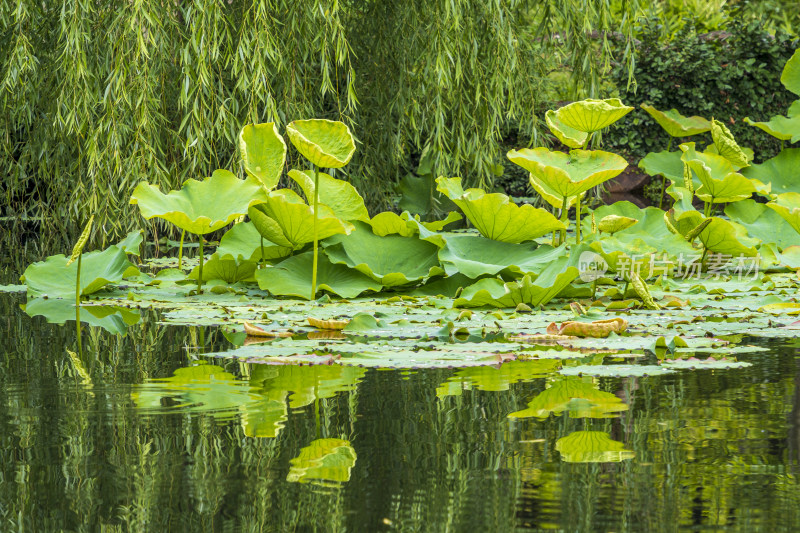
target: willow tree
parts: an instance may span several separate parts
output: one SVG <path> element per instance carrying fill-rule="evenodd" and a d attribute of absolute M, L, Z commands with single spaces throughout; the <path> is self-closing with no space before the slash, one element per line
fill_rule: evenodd
<path fill-rule="evenodd" d="M 236 139 L 242 124 L 275 121 L 281 128 L 294 119 L 327 118 L 347 122 L 359 142 L 356 157 L 345 172 L 373 207 L 386 207 L 393 187 L 413 158 L 427 148 L 432 155 L 436 173 L 464 176 L 467 185 L 489 185 L 503 154 L 497 143 L 508 130 L 536 140 L 536 110 L 546 74 L 565 64 L 591 96 L 598 96 L 596 80 L 611 57 L 606 39 L 612 34 L 630 41 L 638 0 L 430 0 L 391 2 L 375 0 L 133 0 L 122 2 L 107 0 L 11 0 L 0 3 L 0 172 L 3 198 L 0 216 L 12 217 L 12 223 L 40 216 L 46 229 L 76 227 L 69 223 L 96 215 L 98 233 L 108 240 L 141 223 L 129 213 L 128 198 L 135 185 L 144 179 L 166 190 L 176 188 L 186 179 L 207 177 L 218 167 L 240 172 Z M 295 153 L 294 165 L 303 165 Z"/>

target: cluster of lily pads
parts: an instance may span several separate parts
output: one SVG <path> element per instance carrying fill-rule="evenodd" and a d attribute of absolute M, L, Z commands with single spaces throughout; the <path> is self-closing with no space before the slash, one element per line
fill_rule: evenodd
<path fill-rule="evenodd" d="M 286 136 L 311 167 L 287 171 L 301 193 L 278 186 L 286 165 L 287 144 L 274 123 L 246 125 L 239 137 L 245 180 L 224 169 L 201 181 L 191 180 L 167 194 L 144 182 L 131 195 L 145 219 L 160 218 L 199 238 L 197 259 L 134 264 L 143 236 L 138 232 L 106 250 L 82 253 L 84 237 L 74 253 L 75 263 L 60 254 L 29 266 L 24 275 L 28 313 L 54 316 L 62 322 L 81 307 L 92 313 L 88 321 L 119 332 L 133 320 L 131 308 L 161 308 L 164 322 L 223 325 L 238 345 L 244 343 L 245 327 L 261 341 L 256 348 L 245 346 L 226 355 L 270 363 L 333 363 L 375 366 L 460 366 L 494 364 L 513 359 L 583 359 L 571 350 L 602 347 L 604 356 L 576 366 L 588 374 L 608 356 L 646 358 L 652 344 L 675 355 L 681 346 L 703 345 L 708 334 L 720 336 L 718 347 L 731 343 L 731 333 L 745 329 L 754 335 L 791 336 L 795 331 L 790 316 L 799 312 L 797 270 L 800 264 L 800 149 L 788 148 L 763 164 L 752 164 L 752 150 L 740 147 L 722 122 L 645 108 L 673 138 L 711 131 L 712 143 L 703 149 L 694 141 L 645 157 L 640 166 L 649 173 L 663 176 L 672 209 L 640 208 L 626 201 L 589 210 L 582 200 L 590 189 L 620 174 L 628 163 L 615 153 L 588 149 L 593 135 L 633 110 L 617 99 L 577 101 L 545 115 L 552 133 L 573 150 L 568 153 L 542 148 L 511 150 L 507 157 L 530 173 L 530 185 L 553 209 L 517 204 L 507 195 L 462 187 L 461 178 L 438 177 L 436 188 L 458 208 L 439 221 L 424 221 L 411 212 L 369 214 L 357 189 L 334 173 L 350 161 L 356 145 L 346 124 L 325 120 L 299 120 L 286 125 Z M 758 124 L 791 142 L 800 141 L 800 129 L 791 108 L 787 119 Z M 782 80 L 787 89 L 800 96 L 800 51 L 787 64 Z M 208 259 L 203 236 L 229 227 Z M 660 358 L 645 368 L 650 373 L 671 370 Z M 472 229 L 447 231 L 463 214 Z M 308 316 L 324 321 L 308 325 Z"/>

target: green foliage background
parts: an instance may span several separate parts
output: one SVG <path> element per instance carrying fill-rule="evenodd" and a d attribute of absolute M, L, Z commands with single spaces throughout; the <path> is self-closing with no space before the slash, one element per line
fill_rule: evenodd
<path fill-rule="evenodd" d="M 609 64 L 611 51 L 604 38 L 593 54 L 587 30 L 630 30 L 630 24 L 619 25 L 615 20 L 633 20 L 639 1 L 556 1 L 414 0 L 395 2 L 352 0 L 205 0 L 155 1 L 67 0 L 58 4 L 27 0 L 0 2 L 0 174 L 2 186 L 2 217 L 10 217 L 12 234 L 22 232 L 21 224 L 42 219 L 43 236 L 63 235 L 94 213 L 99 222 L 94 236 L 100 245 L 143 223 L 128 203 L 131 190 L 142 180 L 175 189 L 187 178 L 202 178 L 221 166 L 239 173 L 237 135 L 243 123 L 277 121 L 281 128 L 292 119 L 317 117 L 343 120 L 351 126 L 358 140 L 358 153 L 346 172 L 373 208 L 387 206 L 388 194 L 411 157 L 429 146 L 437 174 L 463 175 L 470 185 L 487 185 L 503 153 L 497 142 L 512 125 L 534 139 L 537 135 L 535 111 L 546 65 L 565 60 L 589 87 L 596 86 L 601 66 Z M 548 39 L 555 28 L 566 32 L 561 39 Z"/>

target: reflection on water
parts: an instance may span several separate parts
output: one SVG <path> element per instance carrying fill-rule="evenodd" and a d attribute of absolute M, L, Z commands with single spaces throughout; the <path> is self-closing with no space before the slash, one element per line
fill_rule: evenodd
<path fill-rule="evenodd" d="M 0 307 L 5 341 L 0 348 L 0 506 L 4 531 L 338 531 L 511 531 L 528 529 L 574 531 L 795 531 L 800 520 L 800 366 L 796 344 L 768 345 L 771 350 L 742 356 L 755 365 L 743 370 L 683 372 L 660 377 L 598 379 L 552 375 L 553 361 L 512 362 L 495 367 L 405 372 L 369 370 L 354 367 L 253 365 L 201 356 L 231 345 L 217 329 L 164 327 L 148 312 L 122 336 L 97 326 L 85 325 L 81 352 L 77 348 L 75 328 L 55 325 L 21 312 L 18 297 L 1 296 Z"/>

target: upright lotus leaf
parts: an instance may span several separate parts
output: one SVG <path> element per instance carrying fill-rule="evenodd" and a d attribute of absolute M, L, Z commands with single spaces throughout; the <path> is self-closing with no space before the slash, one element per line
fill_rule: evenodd
<path fill-rule="evenodd" d="M 312 119 L 308 120 L 296 120 L 287 125 L 286 132 L 290 140 L 297 150 L 316 167 L 323 168 L 341 168 L 349 162 L 355 151 L 355 144 L 354 139 L 347 125 L 341 122 L 322 119 Z"/>
<path fill-rule="evenodd" d="M 800 138 L 800 114 L 786 117 L 780 115 L 774 116 L 767 122 L 757 122 L 753 121 L 748 117 L 744 117 L 744 122 L 750 125 L 758 128 L 772 136 L 782 141 L 797 142 Z"/>
<path fill-rule="evenodd" d="M 445 272 L 439 265 L 438 255 L 439 247 L 416 237 L 406 237 L 398 235 L 377 236 L 368 224 L 356 221 L 354 230 L 349 236 L 334 236 L 325 243 L 325 253 L 332 263 L 344 264 L 363 273 L 387 287 L 400 286 Z"/>
<path fill-rule="evenodd" d="M 29 298 L 44 296 L 51 298 L 64 298 L 76 296 L 76 285 L 78 277 L 78 262 L 73 263 L 67 266 L 68 260 L 63 254 L 47 257 L 44 261 L 34 263 L 28 266 L 21 278 L 27 286 L 27 293 Z M 126 274 L 135 275 L 139 273 L 133 264 L 129 261 L 125 252 L 117 246 L 112 246 L 104 250 L 90 252 L 82 254 L 80 282 L 80 295 L 86 295 L 91 294 L 112 283 L 120 282 Z"/>
<path fill-rule="evenodd" d="M 683 162 L 681 158 L 682 153 L 674 151 L 664 151 L 660 152 L 651 152 L 639 161 L 639 167 L 647 174 L 654 177 L 660 175 L 665 177 L 676 183 L 681 183 L 683 179 Z"/>
<path fill-rule="evenodd" d="M 242 129 L 239 136 L 239 147 L 245 171 L 249 175 L 260 181 L 267 190 L 273 189 L 277 186 L 284 167 L 287 147 L 273 122 L 258 124 L 249 124 Z"/>
<path fill-rule="evenodd" d="M 280 246 L 288 246 L 296 249 L 314 240 L 314 211 L 312 207 L 305 203 L 299 195 L 293 191 L 286 189 L 269 192 L 268 197 L 264 203 L 253 206 L 248 213 L 256 228 L 266 239 Z M 318 204 L 317 239 L 324 239 L 332 235 L 352 232 L 352 224 L 338 218 L 326 205 Z"/>
<path fill-rule="evenodd" d="M 355 188 L 348 182 L 334 178 L 327 173 L 318 172 L 319 189 L 318 200 L 333 211 L 335 216 L 346 221 L 360 220 L 365 222 L 369 222 L 369 216 L 362 197 Z M 299 184 L 308 202 L 313 203 L 315 189 L 314 180 L 314 172 L 309 170 L 301 171 L 293 169 L 289 171 L 289 176 Z"/>
<path fill-rule="evenodd" d="M 760 164 L 755 164 L 742 170 L 742 174 L 748 178 L 767 184 L 771 184 L 771 192 L 778 195 L 790 192 L 800 193 L 800 148 L 786 148 L 776 156 Z"/>
<path fill-rule="evenodd" d="M 191 233 L 201 235 L 213 232 L 227 225 L 248 212 L 249 207 L 266 201 L 267 197 L 259 181 L 249 177 L 242 181 L 226 169 L 215 170 L 212 176 L 201 181 L 191 179 L 187 180 L 179 191 L 171 191 L 166 195 L 160 192 L 157 186 L 142 182 L 135 189 L 130 200 L 130 204 L 138 204 L 144 219 L 162 218 Z"/>
<path fill-rule="evenodd" d="M 526 409 L 508 414 L 508 418 L 525 418 L 532 417 L 547 419 L 551 414 L 558 415 L 566 411 L 571 418 L 610 418 L 617 417 L 619 413 L 628 410 L 628 406 L 614 394 L 598 390 L 591 378 L 576 377 L 564 377 L 555 382 L 529 402 Z"/>
<path fill-rule="evenodd" d="M 731 132 L 722 122 L 712 119 L 711 128 L 712 138 L 719 154 L 727 159 L 734 165 L 740 168 L 745 167 L 749 165 L 749 159 L 742 149 L 736 142 Z"/>
<path fill-rule="evenodd" d="M 597 225 L 599 231 L 602 232 L 613 234 L 626 229 L 632 226 L 639 221 L 635 218 L 611 214 L 601 218 Z"/>
<path fill-rule="evenodd" d="M 558 109 L 555 114 L 558 120 L 567 127 L 583 132 L 592 133 L 600 130 L 612 124 L 634 109 L 632 107 L 624 105 L 620 99 L 612 98 L 603 100 L 590 99 L 574 102 Z"/>
<path fill-rule="evenodd" d="M 741 174 L 732 171 L 720 179 L 716 179 L 712 174 L 712 170 L 701 160 L 696 159 L 686 162 L 703 185 L 694 192 L 703 202 L 716 203 L 728 203 L 748 199 L 756 190 L 752 182 Z"/>
<path fill-rule="evenodd" d="M 238 260 L 230 255 L 222 255 L 216 252 L 205 262 L 202 274 L 204 282 L 218 279 L 230 284 L 242 281 L 255 281 L 253 276 L 257 266 L 257 262 L 248 260 Z M 191 271 L 187 279 L 197 279 L 200 275 L 198 266 Z"/>
<path fill-rule="evenodd" d="M 416 230 L 408 225 L 408 220 L 393 212 L 380 212 L 369 220 L 369 224 L 371 225 L 373 233 L 379 236 L 383 236 L 395 234 L 406 237 L 410 237 L 416 234 Z"/>
<path fill-rule="evenodd" d="M 479 189 L 463 190 L 460 178 L 447 178 L 441 177 L 437 180 L 437 189 L 451 199 L 464 213 L 469 220 L 481 234 L 488 238 L 504 242 L 517 243 L 532 240 L 555 230 L 564 229 L 564 225 L 546 210 L 528 205 L 516 206 L 507 195 L 496 193 L 488 194 Z"/>
<path fill-rule="evenodd" d="M 730 256 L 735 258 L 740 256 L 751 257 L 756 256 L 758 252 L 754 246 L 759 243 L 757 240 L 749 238 L 745 229 L 739 225 L 717 217 L 713 217 L 711 222 L 699 235 L 699 239 L 708 250 L 721 254 Z"/>
<path fill-rule="evenodd" d="M 275 296 L 291 296 L 308 299 L 311 292 L 311 275 L 313 264 L 313 252 L 306 252 L 288 258 L 272 267 L 257 270 L 255 276 L 260 288 L 268 291 Z M 382 290 L 382 285 L 358 271 L 339 264 L 332 264 L 324 253 L 320 255 L 318 266 L 318 287 L 327 290 L 344 298 L 353 298 L 367 291 L 378 291 Z"/>
<path fill-rule="evenodd" d="M 800 95 L 800 48 L 794 52 L 793 55 L 786 64 L 781 75 L 781 83 L 791 92 L 797 95 Z"/>
<path fill-rule="evenodd" d="M 758 239 L 763 243 L 774 243 L 782 250 L 799 243 L 798 235 L 790 224 L 774 210 L 765 205 L 752 200 L 744 200 L 726 206 L 725 213 L 731 220 L 740 224 L 746 228 L 749 236 Z"/>
<path fill-rule="evenodd" d="M 515 308 L 522 303 L 534 307 L 545 304 L 555 297 L 579 276 L 579 272 L 575 265 L 577 258 L 582 251 L 586 251 L 588 247 L 578 246 L 568 258 L 563 256 L 552 262 L 537 276 L 527 274 L 519 281 L 504 283 L 500 280 L 495 278 L 488 278 L 480 280 L 474 284 L 464 288 L 459 298 L 454 301 L 454 307 L 476 307 L 491 306 L 501 308 Z"/>
<path fill-rule="evenodd" d="M 641 104 L 640 107 L 646 111 L 671 137 L 686 137 L 695 135 L 709 131 L 711 128 L 711 122 L 704 118 L 697 116 L 686 117 L 681 114 L 675 109 L 671 109 L 665 112 L 660 111 L 647 104 Z"/>
<path fill-rule="evenodd" d="M 548 245 L 538 246 L 534 243 L 506 243 L 489 239 L 479 235 L 469 234 L 455 234 L 447 236 L 445 247 L 439 251 L 439 259 L 448 277 L 460 273 L 472 279 L 487 275 L 496 275 L 505 270 L 515 274 L 539 273 L 552 261 L 563 255 L 564 247 L 554 248 Z"/>
<path fill-rule="evenodd" d="M 299 455 L 290 461 L 290 469 L 286 480 L 290 482 L 309 483 L 325 486 L 334 486 L 338 483 L 349 481 L 352 469 L 357 459 L 356 453 L 349 441 L 331 438 L 313 440 L 307 447 L 302 448 Z"/>
<path fill-rule="evenodd" d="M 520 150 L 512 150 L 506 155 L 510 160 L 531 172 L 531 179 L 540 183 L 563 200 L 580 194 L 620 174 L 627 166 L 627 161 L 618 155 L 602 151 L 573 150 L 568 154 L 543 148 L 530 149 L 524 148 Z"/>
<path fill-rule="evenodd" d="M 241 222 L 236 224 L 222 236 L 216 252 L 221 257 L 229 256 L 239 261 L 246 260 L 258 263 L 262 260 L 270 261 L 288 256 L 292 251 L 292 247 L 278 245 L 268 240 L 262 240 L 263 238 L 256 228 L 253 222 Z"/>
<path fill-rule="evenodd" d="M 571 128 L 559 120 L 554 110 L 548 110 L 545 115 L 546 122 L 551 132 L 557 137 L 560 142 L 569 147 L 574 149 L 583 147 L 590 135 L 586 132 Z"/>
<path fill-rule="evenodd" d="M 625 449 L 623 443 L 611 439 L 609 433 L 598 431 L 576 431 L 558 440 L 555 446 L 556 450 L 560 452 L 563 461 L 574 463 L 590 463 L 620 462 L 635 457 L 635 452 Z"/>
<path fill-rule="evenodd" d="M 800 193 L 795 192 L 791 192 L 778 195 L 773 202 L 768 203 L 767 206 L 775 211 L 800 234 Z"/>

